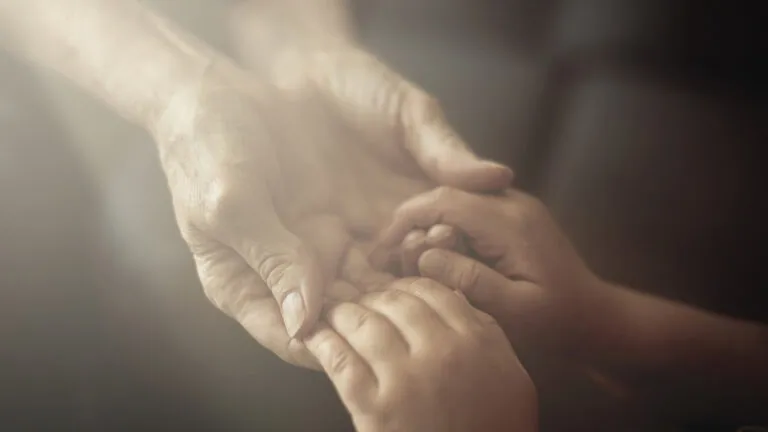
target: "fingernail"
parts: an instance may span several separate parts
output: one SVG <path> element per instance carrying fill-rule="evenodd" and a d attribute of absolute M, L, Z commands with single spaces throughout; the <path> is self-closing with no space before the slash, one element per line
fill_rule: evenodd
<path fill-rule="evenodd" d="M 514 177 L 514 171 L 506 165 L 493 161 L 484 161 L 485 165 L 494 170 L 496 175 L 498 176 L 496 180 L 500 187 L 506 187 L 513 181 Z"/>
<path fill-rule="evenodd" d="M 498 169 L 511 170 L 508 166 L 505 165 L 498 162 L 489 160 L 485 160 L 484 163 L 488 165 Z"/>
<path fill-rule="evenodd" d="M 429 231 L 427 235 L 428 239 L 431 243 L 436 244 L 441 243 L 447 240 L 452 238 L 453 234 L 453 230 L 451 227 L 444 225 L 434 225 Z"/>
<path fill-rule="evenodd" d="M 306 309 L 301 295 L 297 292 L 292 292 L 287 295 L 283 301 L 281 307 L 284 321 L 288 335 L 292 338 L 294 338 L 300 330 L 306 318 Z"/>
<path fill-rule="evenodd" d="M 498 162 L 488 160 L 484 161 L 485 165 L 506 177 L 512 178 L 514 174 L 513 170 L 508 166 Z"/>

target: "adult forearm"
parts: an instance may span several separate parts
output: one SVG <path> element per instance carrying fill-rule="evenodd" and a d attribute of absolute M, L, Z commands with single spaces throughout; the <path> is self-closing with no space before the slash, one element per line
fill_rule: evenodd
<path fill-rule="evenodd" d="M 238 57 L 242 63 L 252 69 L 259 71 L 269 70 L 280 55 L 293 50 L 317 50 L 330 49 L 355 43 L 355 28 L 354 21 L 348 0 L 241 0 L 234 3 L 229 14 L 229 23 L 231 39 Z"/>
<path fill-rule="evenodd" d="M 610 316 L 605 320 L 608 324 L 599 332 L 602 336 L 596 338 L 593 350 L 599 363 L 631 388 L 649 397 L 656 404 L 680 413 L 715 415 L 723 414 L 727 417 L 764 421 L 768 420 L 762 407 L 768 405 L 768 328 L 760 324 L 734 319 L 623 288 L 611 287 L 604 310 Z"/>
<path fill-rule="evenodd" d="M 123 116 L 144 127 L 151 128 L 173 98 L 184 92 L 198 80 L 215 54 L 196 39 L 183 33 L 134 0 L 0 0 L 0 36 L 5 47 L 36 63 L 61 73 L 97 97 L 105 101 Z"/>

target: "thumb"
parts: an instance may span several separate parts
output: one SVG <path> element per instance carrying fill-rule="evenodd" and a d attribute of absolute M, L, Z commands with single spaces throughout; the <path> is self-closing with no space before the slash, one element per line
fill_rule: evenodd
<path fill-rule="evenodd" d="M 301 240 L 283 226 L 279 220 L 274 220 L 264 224 L 253 224 L 252 226 L 261 225 L 257 232 L 248 232 L 233 239 L 229 243 L 242 257 L 251 269 L 257 273 L 268 287 L 280 309 L 287 333 L 292 338 L 300 337 L 310 330 L 319 317 L 323 301 L 324 279 L 321 266 L 312 252 Z"/>
<path fill-rule="evenodd" d="M 508 311 L 513 292 L 510 282 L 504 276 L 479 262 L 451 251 L 439 249 L 430 249 L 421 255 L 418 264 L 420 274 L 424 277 L 432 279 L 448 287 L 463 293 L 475 306 L 497 318 L 502 318 L 496 314 Z"/>
<path fill-rule="evenodd" d="M 402 113 L 405 133 L 405 146 L 425 173 L 439 184 L 469 191 L 495 191 L 508 187 L 514 177 L 511 169 L 499 163 L 482 160 L 475 155 L 458 135 L 448 124 L 438 103 L 431 97 L 420 90 L 414 89 L 410 93 Z"/>
<path fill-rule="evenodd" d="M 280 308 L 288 335 L 293 338 L 303 335 L 314 325 L 318 318 L 322 307 L 324 283 L 321 269 L 314 256 L 294 235 L 285 232 L 285 241 L 278 244 L 259 244 L 253 241 L 245 241 L 240 253 L 252 269 L 257 271 L 271 291 Z"/>

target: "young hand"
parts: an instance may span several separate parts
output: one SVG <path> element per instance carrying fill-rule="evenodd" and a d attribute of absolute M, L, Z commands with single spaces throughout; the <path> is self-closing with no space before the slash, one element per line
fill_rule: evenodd
<path fill-rule="evenodd" d="M 448 188 L 438 188 L 408 200 L 398 208 L 390 225 L 383 230 L 379 247 L 371 259 L 379 265 L 394 254 L 413 260 L 414 254 L 408 254 L 408 240 L 416 230 L 425 230 L 438 223 L 452 226 L 463 235 L 465 245 L 482 263 L 444 249 L 427 251 L 416 260 L 421 274 L 465 293 L 471 302 L 497 319 L 518 348 L 526 350 L 577 348 L 581 337 L 592 329 L 595 321 L 594 302 L 600 295 L 600 284 L 597 278 L 586 266 L 555 223 L 546 208 L 536 199 L 519 191 L 509 190 L 502 195 L 479 195 Z"/>
<path fill-rule="evenodd" d="M 385 291 L 366 294 L 359 299 L 359 303 L 342 303 L 330 308 L 325 315 L 326 323 L 305 340 L 306 345 L 328 374 L 348 410 L 357 429 L 361 431 L 537 431 L 537 401 L 535 388 L 516 356 L 503 332 L 491 317 L 475 309 L 459 294 L 429 279 L 402 279 L 395 282 Z"/>

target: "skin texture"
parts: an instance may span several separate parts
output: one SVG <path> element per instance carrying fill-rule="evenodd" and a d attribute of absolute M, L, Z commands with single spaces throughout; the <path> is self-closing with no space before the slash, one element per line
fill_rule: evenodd
<path fill-rule="evenodd" d="M 464 297 L 431 280 L 423 279 L 402 279 L 393 283 L 386 291 L 366 294 L 356 303 L 341 303 L 328 308 L 325 314 L 325 323 L 306 339 L 307 346 L 328 374 L 359 431 L 537 431 L 536 391 L 527 374 L 520 364 L 503 332 L 492 318 L 470 306 Z"/>
<path fill-rule="evenodd" d="M 328 288 L 331 295 L 352 296 L 359 281 L 374 287 L 389 280 L 371 269 L 365 261 L 365 248 L 375 227 L 385 221 L 400 200 L 440 183 L 475 190 L 500 189 L 510 183 L 512 172 L 506 167 L 478 160 L 444 120 L 436 101 L 350 42 L 334 37 L 335 42 L 313 50 L 282 50 L 263 57 L 273 68 L 267 74 L 249 73 L 133 0 L 3 0 L 0 4 L 0 26 L 3 44 L 23 57 L 61 73 L 152 134 L 158 147 L 182 235 L 190 247 L 207 296 L 220 308 L 238 320 L 260 342 L 290 362 L 313 367 L 314 361 L 292 337 L 307 331 L 316 322 Z M 303 29 L 311 19 L 291 20 L 298 41 L 308 34 Z M 340 26 L 341 19 L 314 22 L 312 28 Z M 273 6 L 287 17 L 292 8 L 280 9 L 276 1 Z"/>
<path fill-rule="evenodd" d="M 159 142 L 175 143 L 160 153 L 170 183 L 180 227 L 194 255 L 206 292 L 215 304 L 239 321 L 263 344 L 284 354 L 285 360 L 306 365 L 311 361 L 299 342 L 289 339 L 316 319 L 323 301 L 322 286 L 330 284 L 349 293 L 354 288 L 375 289 L 392 278 L 372 270 L 366 262 L 367 245 L 378 226 L 384 225 L 399 202 L 435 183 L 417 164 L 420 159 L 427 166 L 438 157 L 453 158 L 449 151 L 464 159 L 464 164 L 451 168 L 458 179 L 470 171 L 469 177 L 489 172 L 488 183 L 502 184 L 509 181 L 508 170 L 491 164 L 488 170 L 459 144 L 428 140 L 421 159 L 412 156 L 405 137 L 381 135 L 380 139 L 368 141 L 367 129 L 384 130 L 377 122 L 376 107 L 360 106 L 356 112 L 367 115 L 358 132 L 342 115 L 320 108 L 326 101 L 311 85 L 284 98 L 285 91 L 268 87 L 252 87 L 234 73 L 222 82 L 201 88 L 191 128 L 172 135 L 159 132 Z M 279 306 L 294 308 L 286 313 L 305 317 L 302 323 L 286 321 L 288 329 L 278 325 L 281 319 Z M 202 171 L 200 163 L 186 164 L 188 160 L 209 161 L 210 171 Z M 297 306 L 290 304 L 297 289 L 304 299 Z M 205 142 L 218 143 L 210 154 Z M 429 129 L 436 126 L 428 121 L 420 124 Z M 294 123 L 296 118 L 304 119 L 299 129 Z M 432 166 L 437 177 L 444 169 Z M 258 285 L 261 278 L 271 290 Z M 344 106 L 353 110 L 354 99 Z M 324 71 L 318 67 L 307 70 Z"/>
<path fill-rule="evenodd" d="M 382 232 L 380 249 L 373 256 L 387 256 L 408 238 L 409 231 L 429 229 L 436 222 L 451 225 L 463 235 L 469 250 L 479 261 L 446 249 L 431 249 L 421 255 L 416 262 L 420 274 L 464 293 L 472 304 L 496 318 L 519 352 L 542 394 L 562 388 L 559 383 L 537 378 L 553 373 L 542 368 L 559 366 L 545 362 L 546 357 L 565 359 L 565 366 L 589 374 L 606 390 L 661 414 L 688 421 L 692 419 L 761 423 L 766 421 L 764 408 L 768 403 L 764 390 L 768 384 L 765 362 L 768 357 L 768 330 L 765 326 L 718 315 L 674 302 L 644 294 L 600 280 L 590 271 L 564 237 L 544 206 L 537 200 L 521 192 L 511 191 L 495 196 L 482 196 L 447 188 L 439 188 L 408 200 L 399 207 L 392 223 Z"/>

